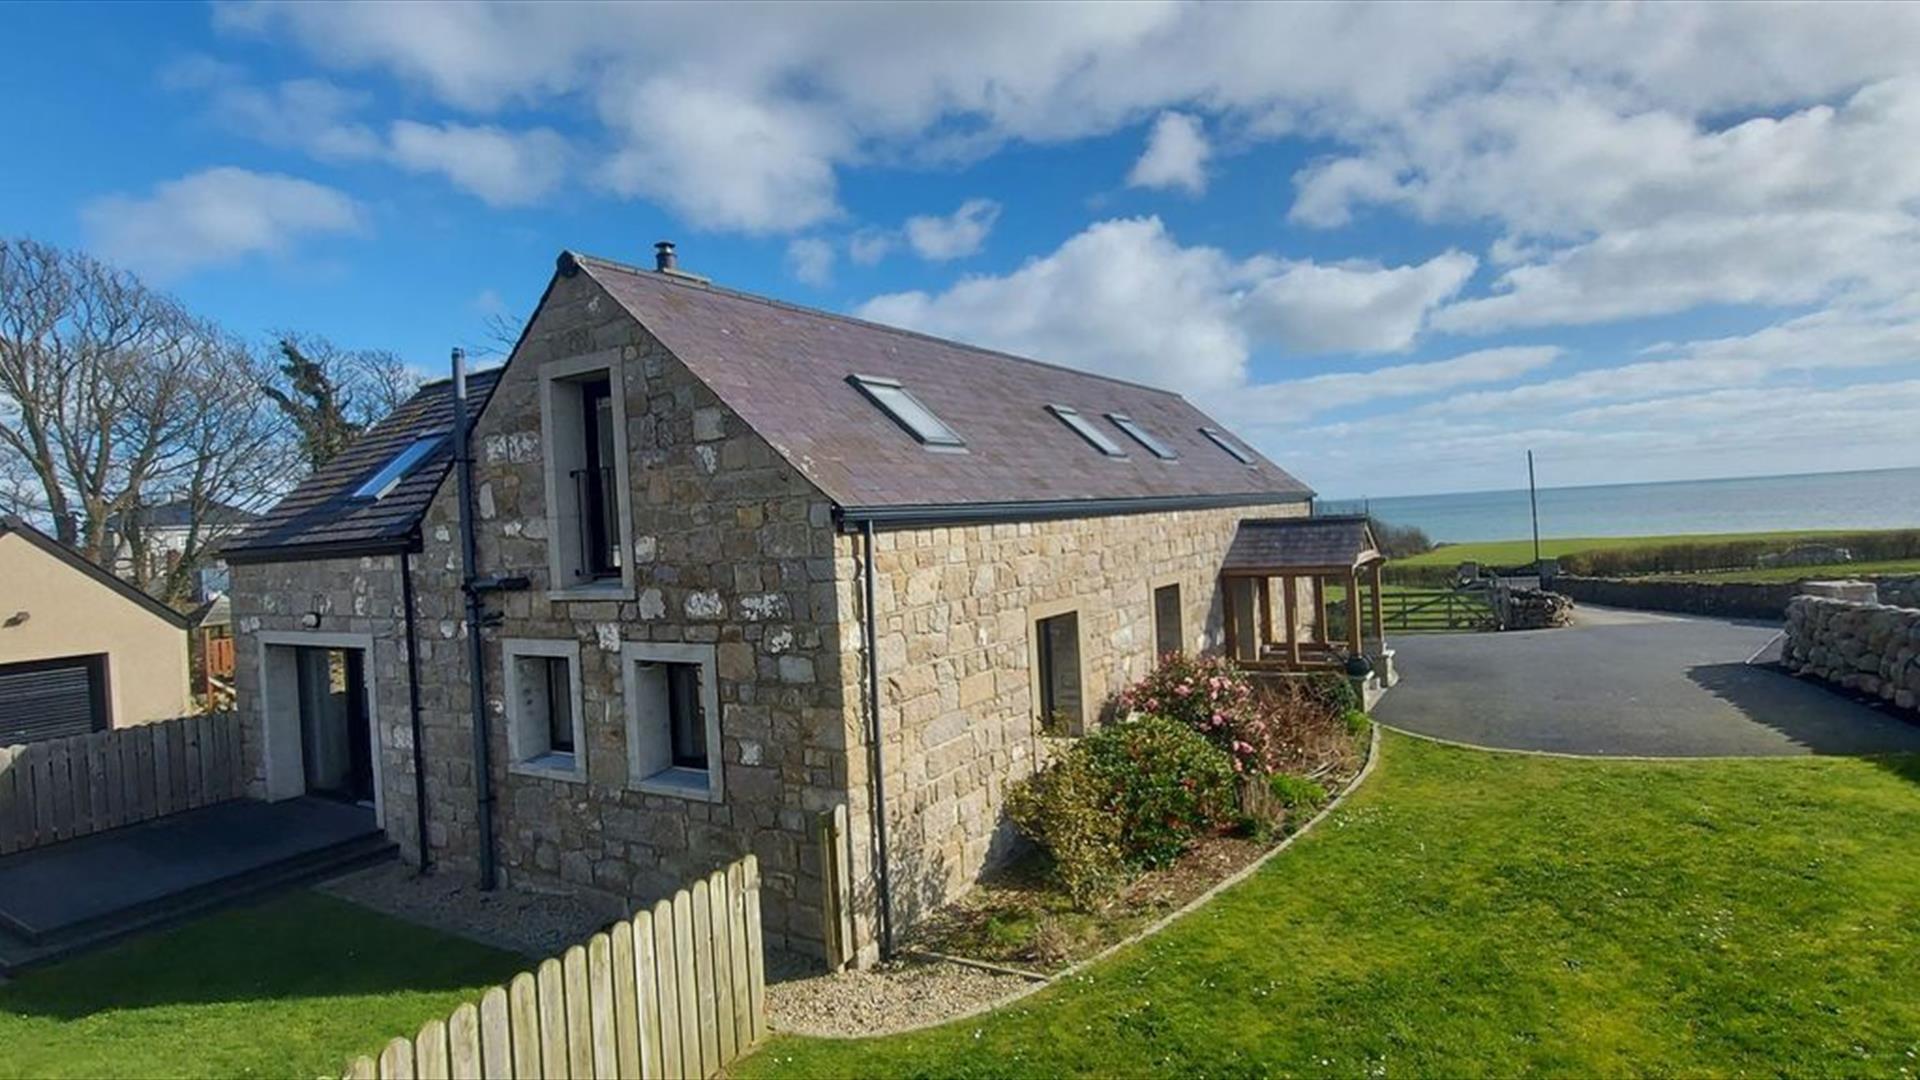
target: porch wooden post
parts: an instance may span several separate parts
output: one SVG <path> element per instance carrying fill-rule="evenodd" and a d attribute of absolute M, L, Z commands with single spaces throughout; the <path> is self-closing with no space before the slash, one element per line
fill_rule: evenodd
<path fill-rule="evenodd" d="M 1323 644 L 1330 644 L 1326 582 L 1324 577 L 1315 575 L 1312 579 L 1315 597 L 1316 613 L 1314 632 L 1314 641 Z"/>
<path fill-rule="evenodd" d="M 1283 579 L 1284 616 L 1286 627 L 1286 637 L 1290 664 L 1297 669 L 1301 664 L 1301 645 L 1298 632 L 1298 614 L 1297 577 L 1289 575 Z"/>
<path fill-rule="evenodd" d="M 1382 563 L 1375 561 L 1371 570 L 1372 598 L 1372 613 L 1376 640 L 1380 649 L 1384 653 L 1386 646 L 1384 630 L 1382 587 Z"/>
<path fill-rule="evenodd" d="M 1258 611 L 1259 631 L 1257 637 L 1259 644 L 1256 650 L 1256 658 L 1265 659 L 1267 647 L 1275 642 L 1272 596 L 1272 579 L 1266 575 L 1258 578 Z"/>
<path fill-rule="evenodd" d="M 1352 655 L 1357 656 L 1362 653 L 1362 631 L 1358 576 L 1357 570 L 1350 569 L 1347 576 L 1348 644 Z"/>
<path fill-rule="evenodd" d="M 1224 575 L 1220 579 L 1224 618 L 1223 623 L 1226 654 L 1229 658 L 1236 661 L 1241 659 L 1238 648 L 1237 601 L 1234 590 L 1236 578 Z"/>

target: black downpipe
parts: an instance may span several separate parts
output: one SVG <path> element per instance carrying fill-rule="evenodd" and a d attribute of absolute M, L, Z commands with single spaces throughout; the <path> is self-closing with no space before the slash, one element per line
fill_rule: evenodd
<path fill-rule="evenodd" d="M 877 616 L 875 605 L 874 526 L 870 519 L 864 525 L 864 630 L 870 719 L 871 761 L 875 805 L 873 815 L 877 853 L 877 883 L 879 891 L 882 959 L 891 959 L 894 954 L 890 871 L 888 853 L 887 824 L 877 650 Z"/>
<path fill-rule="evenodd" d="M 463 567 L 462 589 L 465 595 L 472 722 L 472 756 L 478 838 L 479 889 L 490 892 L 496 885 L 493 803 L 486 703 L 486 684 L 482 635 L 483 613 L 481 591 L 477 586 L 477 542 L 473 519 L 473 462 L 469 444 L 466 374 L 463 349 L 452 350 L 454 390 L 454 431 L 455 459 L 458 472 L 459 526 L 461 535 Z"/>
<path fill-rule="evenodd" d="M 427 799 L 424 769 L 423 726 L 419 681 L 418 640 L 415 611 L 415 597 L 410 553 L 401 552 L 401 563 L 407 649 L 408 683 L 416 812 L 416 835 L 418 847 L 418 870 L 427 872 L 430 863 L 427 835 Z"/>

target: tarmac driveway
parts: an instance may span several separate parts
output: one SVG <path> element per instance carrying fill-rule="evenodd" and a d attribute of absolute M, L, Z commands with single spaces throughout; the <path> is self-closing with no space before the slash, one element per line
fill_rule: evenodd
<path fill-rule="evenodd" d="M 1920 725 L 1764 665 L 1746 663 L 1771 643 L 1778 629 L 1771 624 L 1582 607 L 1572 628 L 1526 632 L 1389 635 L 1402 679 L 1374 710 L 1381 723 L 1408 731 L 1481 746 L 1584 754 L 1677 757 L 1920 752 Z"/>

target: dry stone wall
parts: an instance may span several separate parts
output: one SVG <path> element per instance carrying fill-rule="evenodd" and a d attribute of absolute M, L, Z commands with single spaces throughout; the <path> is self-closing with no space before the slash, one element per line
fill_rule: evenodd
<path fill-rule="evenodd" d="M 1821 678 L 1847 689 L 1878 697 L 1905 710 L 1920 710 L 1920 609 L 1851 602 L 1804 596 L 1796 598 L 1787 607 L 1787 640 L 1783 661 L 1795 673 Z"/>

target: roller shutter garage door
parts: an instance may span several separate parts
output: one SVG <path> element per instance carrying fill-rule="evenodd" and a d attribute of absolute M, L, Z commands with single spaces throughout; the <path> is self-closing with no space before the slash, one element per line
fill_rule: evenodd
<path fill-rule="evenodd" d="M 103 654 L 4 664 L 0 664 L 0 745 L 12 745 L 106 729 L 108 712 L 105 679 L 106 659 Z"/>

